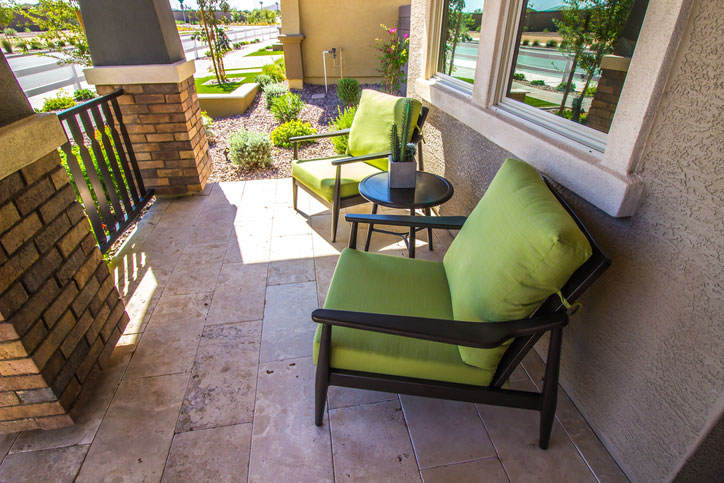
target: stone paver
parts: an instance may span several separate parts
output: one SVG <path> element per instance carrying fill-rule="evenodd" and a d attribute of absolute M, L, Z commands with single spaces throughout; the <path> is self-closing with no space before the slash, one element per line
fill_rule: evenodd
<path fill-rule="evenodd" d="M 341 219 L 336 243 L 329 240 L 331 217 L 327 209 L 300 190 L 297 215 L 292 209 L 290 179 L 209 184 L 200 196 L 157 201 L 125 245 L 113 269 L 131 320 L 106 371 L 96 374 L 96 384 L 85 389 L 73 414 L 79 415 L 75 426 L 46 432 L 36 431 L 0 437 L 0 481 L 177 481 L 373 481 L 401 483 L 409 481 L 442 482 L 595 481 L 591 468 L 602 481 L 627 481 L 623 474 L 562 390 L 550 450 L 538 450 L 538 413 L 337 387 L 330 388 L 323 427 L 314 426 L 314 366 L 312 362 L 312 338 L 316 328 L 309 314 L 323 303 L 341 250 L 348 245 L 349 225 Z M 530 354 L 510 377 L 513 388 L 531 388 L 540 384 L 544 366 L 537 354 Z M 427 250 L 427 234 L 419 234 L 418 257 L 440 261 L 453 238 L 448 232 L 434 232 L 435 251 Z M 406 257 L 408 251 L 398 237 L 375 233 L 371 250 Z M 358 205 L 342 211 L 368 213 L 370 205 Z M 358 247 L 363 247 L 367 229 L 359 229 Z"/>

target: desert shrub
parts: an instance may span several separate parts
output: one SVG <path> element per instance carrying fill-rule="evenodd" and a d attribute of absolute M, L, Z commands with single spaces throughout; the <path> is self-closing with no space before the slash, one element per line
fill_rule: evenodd
<path fill-rule="evenodd" d="M 536 86 L 546 86 L 545 81 L 541 80 L 534 80 L 530 82 L 531 85 Z"/>
<path fill-rule="evenodd" d="M 288 92 L 287 93 L 276 97 L 272 100 L 271 112 L 279 122 L 283 123 L 297 119 L 299 114 L 306 104 L 304 102 L 299 95 Z"/>
<path fill-rule="evenodd" d="M 564 92 L 566 89 L 567 83 L 565 82 L 561 82 L 556 86 L 556 90 L 560 92 Z M 576 85 L 575 83 L 571 83 L 570 88 L 571 91 L 575 91 L 576 87 Z"/>
<path fill-rule="evenodd" d="M 297 120 L 292 120 L 278 126 L 271 134 L 271 140 L 274 145 L 288 148 L 292 147 L 292 143 L 288 140 L 292 137 L 316 134 L 317 130 L 312 127 L 310 123 Z M 312 141 L 304 141 L 307 142 L 314 142 Z"/>
<path fill-rule="evenodd" d="M 538 41 L 537 39 L 533 41 L 532 46 L 537 47 L 541 46 L 540 45 L 539 39 Z"/>
<path fill-rule="evenodd" d="M 345 106 L 358 105 L 361 94 L 361 90 L 357 80 L 350 78 L 341 78 L 337 84 L 337 94 L 339 98 Z"/>
<path fill-rule="evenodd" d="M 267 75 L 271 77 L 275 82 L 280 82 L 286 80 L 286 76 L 285 76 L 283 67 L 276 63 L 270 63 L 272 64 L 267 64 L 263 66 L 261 70 L 261 74 Z"/>
<path fill-rule="evenodd" d="M 550 40 L 546 42 L 546 47 L 550 48 L 554 48 L 558 47 L 558 42 L 554 40 Z"/>
<path fill-rule="evenodd" d="M 279 83 L 273 83 L 271 84 L 267 84 L 263 89 L 264 97 L 267 109 L 271 109 L 274 99 L 279 96 L 283 95 L 289 91 L 286 85 Z"/>
<path fill-rule="evenodd" d="M 261 89 L 263 89 L 266 85 L 274 83 L 274 80 L 268 75 L 264 74 L 260 74 L 256 76 L 255 75 L 254 82 L 258 83 Z"/>
<path fill-rule="evenodd" d="M 73 99 L 76 101 L 81 101 L 90 100 L 96 97 L 96 94 L 92 90 L 88 89 L 79 89 L 73 92 Z"/>
<path fill-rule="evenodd" d="M 513 79 L 516 80 L 522 81 L 526 79 L 524 74 L 522 73 L 514 73 L 513 75 Z"/>
<path fill-rule="evenodd" d="M 63 89 L 60 89 L 54 97 L 49 97 L 44 99 L 42 111 L 44 112 L 48 112 L 60 110 L 67 109 L 74 106 L 75 102 L 72 96 L 64 91 Z"/>
<path fill-rule="evenodd" d="M 14 52 L 13 51 L 13 47 L 11 42 L 7 39 L 2 39 L 0 42 L 4 51 L 9 54 Z"/>
<path fill-rule="evenodd" d="M 242 47 L 242 43 L 240 42 L 234 42 L 232 45 L 233 49 L 237 50 L 241 48 Z"/>
<path fill-rule="evenodd" d="M 357 108 L 357 106 L 351 106 L 344 109 L 343 112 L 338 106 L 338 116 L 331 121 L 330 126 L 334 131 L 350 128 L 352 124 Z M 335 152 L 339 154 L 344 154 L 347 152 L 348 144 L 348 135 L 338 136 L 330 138 L 334 146 Z"/>
<path fill-rule="evenodd" d="M 588 97 L 595 97 L 597 90 L 597 86 L 590 86 L 586 89 L 585 96 Z"/>
<path fill-rule="evenodd" d="M 229 143 L 229 155 L 232 163 L 247 169 L 251 169 L 269 166 L 272 160 L 272 147 L 269 137 L 266 133 L 251 131 L 241 129 L 231 136 Z"/>
<path fill-rule="evenodd" d="M 19 41 L 15 43 L 15 47 L 16 47 L 22 51 L 25 52 L 29 51 L 28 50 L 28 44 L 26 41 L 22 40 Z"/>
<path fill-rule="evenodd" d="M 210 144 L 216 141 L 214 132 L 213 127 L 213 119 L 208 115 L 206 111 L 202 111 L 201 114 L 202 121 L 205 133 L 206 133 L 207 139 Z"/>
<path fill-rule="evenodd" d="M 525 46 L 526 46 L 530 45 L 530 41 L 527 39 L 526 39 L 522 41 L 522 45 Z"/>
<path fill-rule="evenodd" d="M 41 43 L 38 39 L 35 38 L 31 40 L 29 44 L 30 45 L 30 49 L 35 50 L 39 50 L 42 48 L 42 44 Z"/>
<path fill-rule="evenodd" d="M 9 27 L 4 29 L 4 34 L 9 37 L 10 36 L 14 36 L 16 35 L 16 31 L 12 28 Z"/>
<path fill-rule="evenodd" d="M 56 46 L 59 48 L 67 47 L 65 46 L 67 45 L 65 41 L 61 39 L 56 42 Z"/>

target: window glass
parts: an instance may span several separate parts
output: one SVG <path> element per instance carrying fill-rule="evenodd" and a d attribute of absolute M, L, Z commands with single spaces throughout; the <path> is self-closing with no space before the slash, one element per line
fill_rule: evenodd
<path fill-rule="evenodd" d="M 441 49 L 439 59 L 438 72 L 470 84 L 474 81 L 484 0 L 446 0 L 444 7 L 444 16 L 443 20 Z"/>
<path fill-rule="evenodd" d="M 524 9 L 518 29 L 516 47 L 506 97 L 605 133 L 609 131 L 646 9 L 649 0 L 528 0 L 523 2 Z"/>

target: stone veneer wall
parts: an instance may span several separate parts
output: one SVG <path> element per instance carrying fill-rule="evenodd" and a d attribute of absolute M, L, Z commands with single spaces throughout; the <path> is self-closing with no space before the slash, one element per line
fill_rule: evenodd
<path fill-rule="evenodd" d="M 613 266 L 582 299 L 583 307 L 564 332 L 560 382 L 627 475 L 634 481 L 664 481 L 672 479 L 695 445 L 705 437 L 712 421 L 720 417 L 724 391 L 724 325 L 721 318 L 724 295 L 724 220 L 722 216 L 724 192 L 724 84 L 715 80 L 724 79 L 724 47 L 720 39 L 724 24 L 724 14 L 719 3 L 695 0 L 688 26 L 660 104 L 659 111 L 636 172 L 644 180 L 645 192 L 641 205 L 632 218 L 612 218 L 570 192 L 563 193 L 613 259 Z M 505 157 L 510 153 L 433 105 L 425 127 L 425 168 L 449 178 L 455 186 L 455 196 L 440 211 L 448 216 L 470 213 Z M 426 0 L 412 0 L 412 32 L 423 32 Z M 421 72 L 421 36 L 412 35 L 409 73 Z M 408 94 L 415 96 L 413 81 L 408 84 Z"/>
<path fill-rule="evenodd" d="M 606 69 L 604 70 L 597 86 L 596 93 L 593 99 L 587 118 L 587 125 L 608 134 L 626 77 L 626 72 Z"/>
<path fill-rule="evenodd" d="M 128 322 L 123 303 L 97 245 L 82 207 L 76 200 L 74 191 L 57 153 L 53 152 L 0 180 L 0 432 L 54 428 L 73 424 L 69 414 L 83 383 L 103 366 Z"/>
<path fill-rule="evenodd" d="M 193 76 L 178 83 L 112 85 L 96 85 L 99 94 L 107 94 L 121 86 L 125 94 L 118 99 L 125 124 L 131 140 L 145 186 L 154 189 L 158 195 L 177 195 L 202 191 L 211 172 L 212 165 L 208 151 L 208 143 L 204 129 Z"/>

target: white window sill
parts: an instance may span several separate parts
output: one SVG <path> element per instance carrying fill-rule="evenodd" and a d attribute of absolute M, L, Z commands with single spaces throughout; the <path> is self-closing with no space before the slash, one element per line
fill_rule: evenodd
<path fill-rule="evenodd" d="M 643 189 L 641 180 L 635 175 L 616 172 L 601 165 L 601 153 L 496 107 L 485 108 L 475 103 L 473 98 L 434 79 L 417 78 L 414 91 L 427 102 L 450 115 L 515 156 L 529 163 L 581 197 L 613 217 L 631 216 L 637 208 Z"/>

